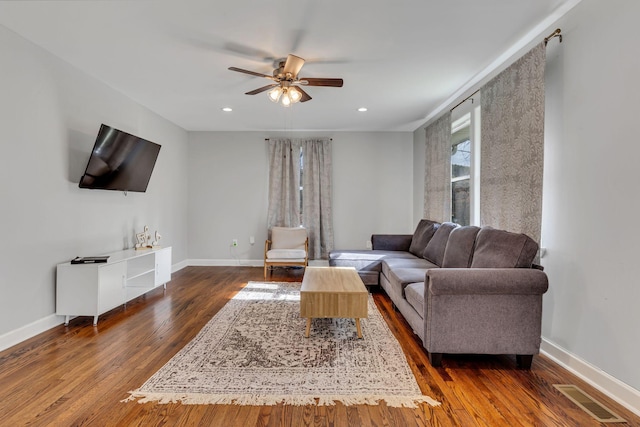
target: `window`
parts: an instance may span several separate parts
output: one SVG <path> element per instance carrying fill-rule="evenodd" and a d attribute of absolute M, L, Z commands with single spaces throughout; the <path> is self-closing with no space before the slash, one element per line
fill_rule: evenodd
<path fill-rule="evenodd" d="M 464 103 L 456 113 L 458 118 L 452 121 L 451 152 L 451 221 L 461 225 L 479 225 L 479 219 L 479 153 L 480 133 L 479 118 L 480 112 L 479 101 L 474 109 L 473 99 L 469 102 Z"/>

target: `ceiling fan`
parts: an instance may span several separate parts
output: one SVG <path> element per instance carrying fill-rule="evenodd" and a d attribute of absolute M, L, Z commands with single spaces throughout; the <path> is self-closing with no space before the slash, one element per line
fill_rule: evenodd
<path fill-rule="evenodd" d="M 287 106 L 297 102 L 305 102 L 313 99 L 299 86 L 310 86 L 343 87 L 343 79 L 337 78 L 313 78 L 297 77 L 306 60 L 290 53 L 286 59 L 277 61 L 278 67 L 274 69 L 272 76 L 265 74 L 234 67 L 229 67 L 229 70 L 269 79 L 275 82 L 270 84 L 245 93 L 248 95 L 254 95 L 269 90 L 268 97 L 274 102 L 281 101 L 282 105 Z"/>

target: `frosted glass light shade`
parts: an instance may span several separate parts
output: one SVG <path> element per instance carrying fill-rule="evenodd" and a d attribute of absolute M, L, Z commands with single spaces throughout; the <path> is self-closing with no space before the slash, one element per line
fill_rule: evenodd
<path fill-rule="evenodd" d="M 278 86 L 268 92 L 268 96 L 271 101 L 274 102 L 278 102 L 283 93 L 283 91 L 282 87 Z"/>
<path fill-rule="evenodd" d="M 294 87 L 290 87 L 288 91 L 288 94 L 290 98 L 292 103 L 296 103 L 299 102 L 302 96 L 301 92 Z"/>

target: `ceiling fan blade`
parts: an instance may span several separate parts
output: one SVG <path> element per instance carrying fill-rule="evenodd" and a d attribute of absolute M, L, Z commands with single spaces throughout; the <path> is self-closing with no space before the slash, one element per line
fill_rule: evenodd
<path fill-rule="evenodd" d="M 278 83 L 274 83 L 274 84 L 267 85 L 249 92 L 244 93 L 247 95 L 254 95 L 260 93 L 277 86 L 279 85 Z"/>
<path fill-rule="evenodd" d="M 273 80 L 275 79 L 271 76 L 264 74 L 235 67 L 229 67 L 228 69 L 232 71 L 234 71 L 251 75 L 260 77 L 264 77 Z"/>
<path fill-rule="evenodd" d="M 296 86 L 296 88 L 302 95 L 300 102 L 305 102 L 312 99 L 312 97 L 300 87 L 298 86 Z"/>
<path fill-rule="evenodd" d="M 289 73 L 295 78 L 298 74 L 303 65 L 304 65 L 305 61 L 304 59 L 294 55 L 290 54 L 289 53 L 283 70 L 284 74 Z"/>
<path fill-rule="evenodd" d="M 338 87 L 343 87 L 343 79 L 337 78 L 301 78 L 299 83 L 309 86 L 317 86 Z"/>

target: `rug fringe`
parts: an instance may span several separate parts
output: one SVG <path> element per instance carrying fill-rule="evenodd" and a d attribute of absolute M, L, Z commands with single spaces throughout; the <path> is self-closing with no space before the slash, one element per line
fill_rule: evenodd
<path fill-rule="evenodd" d="M 272 406 L 280 404 L 295 406 L 313 405 L 324 406 L 333 406 L 337 403 L 341 403 L 346 406 L 361 405 L 377 405 L 381 402 L 385 402 L 388 407 L 397 407 L 418 408 L 420 403 L 426 403 L 432 406 L 439 406 L 441 403 L 425 395 L 405 396 L 381 396 L 359 395 L 327 395 L 321 396 L 301 395 L 267 395 L 239 394 L 229 395 L 186 393 L 161 393 L 143 392 L 139 390 L 129 392 L 130 396 L 120 401 L 125 402 L 136 401 L 140 403 L 156 402 L 160 404 L 176 403 L 189 404 L 210 404 L 256 406 Z"/>

